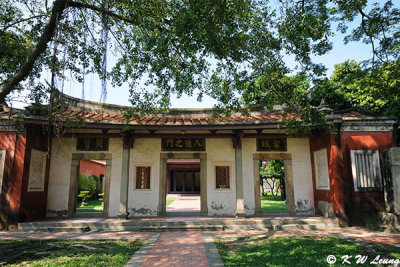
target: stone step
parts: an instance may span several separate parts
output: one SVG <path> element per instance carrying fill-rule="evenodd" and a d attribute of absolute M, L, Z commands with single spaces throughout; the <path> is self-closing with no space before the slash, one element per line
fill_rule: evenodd
<path fill-rule="evenodd" d="M 18 223 L 19 227 L 61 227 L 84 227 L 88 226 L 92 229 L 99 228 L 116 228 L 123 229 L 128 227 L 141 226 L 155 226 L 159 227 L 166 226 L 175 226 L 196 225 L 200 226 L 215 225 L 224 225 L 225 227 L 240 226 L 249 226 L 266 227 L 295 224 L 298 225 L 314 225 L 339 226 L 338 221 L 337 220 L 323 219 L 267 219 L 258 220 L 250 219 L 249 220 L 243 219 L 232 219 L 230 220 L 188 220 L 136 220 L 124 220 L 113 222 L 60 222 L 44 221 L 40 222 Z"/>
<path fill-rule="evenodd" d="M 284 225 L 274 225 L 273 228 L 274 231 L 289 231 L 308 230 L 332 230 L 339 229 L 339 227 L 335 225 L 317 224 L 307 224 L 309 225 L 303 224 L 288 224 Z"/>
<path fill-rule="evenodd" d="M 325 220 L 318 222 L 317 220 L 305 221 L 297 221 L 297 223 L 285 223 L 274 220 L 248 221 L 240 220 L 210 220 L 208 221 L 144 221 L 126 224 L 118 223 L 110 223 L 100 222 L 96 223 L 66 222 L 42 222 L 20 223 L 18 225 L 18 229 L 22 231 L 64 232 L 108 231 L 185 231 L 190 230 L 213 231 L 221 231 L 225 229 L 232 230 L 279 230 L 284 231 L 307 230 L 326 230 L 339 229 L 339 226 L 337 222 L 332 220 Z"/>
<path fill-rule="evenodd" d="M 38 227 L 25 226 L 23 225 L 24 226 L 19 226 L 18 229 L 19 231 L 28 232 L 48 232 L 52 233 L 59 232 L 78 233 L 82 233 L 90 231 L 90 229 L 88 226 L 84 227 Z"/>
<path fill-rule="evenodd" d="M 382 232 L 394 234 L 400 234 L 400 227 L 386 226 L 381 226 L 377 228 L 377 230 Z"/>
<path fill-rule="evenodd" d="M 262 226 L 258 225 L 239 225 L 225 226 L 224 229 L 229 230 L 256 230 L 287 231 L 308 230 L 332 230 L 339 229 L 340 227 L 336 225 L 318 224 L 288 224 L 284 225 L 266 225 Z"/>
<path fill-rule="evenodd" d="M 145 231 L 143 232 L 152 231 L 156 231 L 154 232 L 163 231 L 161 232 L 168 231 L 223 231 L 225 226 L 221 225 L 211 225 L 207 226 L 191 225 L 186 225 L 184 226 L 149 226 L 139 227 L 139 231 Z"/>

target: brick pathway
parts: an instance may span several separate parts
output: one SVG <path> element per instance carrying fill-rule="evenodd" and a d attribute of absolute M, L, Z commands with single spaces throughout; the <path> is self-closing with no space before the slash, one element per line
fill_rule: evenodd
<path fill-rule="evenodd" d="M 206 250 L 201 232 L 164 232 L 155 243 L 145 259 L 144 260 L 141 266 L 209 266 L 207 258 Z"/>

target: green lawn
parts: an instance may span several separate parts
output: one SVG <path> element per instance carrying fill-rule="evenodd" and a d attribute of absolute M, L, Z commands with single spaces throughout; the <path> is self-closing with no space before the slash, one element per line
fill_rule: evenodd
<path fill-rule="evenodd" d="M 96 208 L 94 209 L 77 209 L 76 212 L 79 213 L 102 213 L 103 211 L 102 207 L 101 209 Z"/>
<path fill-rule="evenodd" d="M 372 260 L 375 255 L 370 255 L 371 252 L 361 245 L 349 241 L 331 237 L 293 237 L 255 237 L 235 238 L 215 239 L 215 242 L 225 266 L 277 266 L 281 267 L 286 266 L 329 266 L 326 260 L 328 255 L 334 255 L 338 259 L 337 263 L 341 263 L 341 257 L 344 255 L 352 255 L 354 261 L 354 257 L 359 254 L 364 255 L 369 255 L 369 260 Z M 383 256 L 391 254 L 393 256 L 400 252 L 400 248 L 392 246 L 383 248 L 382 246 L 383 251 L 378 253 Z M 353 266 L 370 266 L 367 260 L 367 264 L 361 265 L 354 262 Z M 330 266 L 350 266 L 344 265 L 336 264 Z"/>
<path fill-rule="evenodd" d="M 168 206 L 174 202 L 175 201 L 171 199 L 167 199 L 166 202 L 166 206 Z"/>
<path fill-rule="evenodd" d="M 101 200 L 90 200 L 83 206 L 79 201 L 76 205 L 77 209 L 76 212 L 99 212 L 99 213 L 103 212 L 103 201 Z"/>
<path fill-rule="evenodd" d="M 0 240 L 0 266 L 11 266 L 124 266 L 128 261 L 144 242 L 144 240 Z"/>
<path fill-rule="evenodd" d="M 287 209 L 285 202 L 286 201 L 281 200 L 280 198 L 280 194 L 276 196 L 269 195 L 265 196 L 261 196 L 261 207 L 262 211 L 286 211 Z"/>
<path fill-rule="evenodd" d="M 96 199 L 98 200 L 90 200 L 83 206 L 82 207 L 81 203 L 77 203 L 77 208 L 84 207 L 103 207 L 103 202 L 104 201 Z"/>

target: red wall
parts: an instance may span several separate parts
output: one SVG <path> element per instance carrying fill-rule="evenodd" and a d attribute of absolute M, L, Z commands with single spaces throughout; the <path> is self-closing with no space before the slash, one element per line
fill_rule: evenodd
<path fill-rule="evenodd" d="M 344 176 L 347 178 L 346 183 L 349 188 L 347 188 L 349 195 L 348 200 L 351 200 L 351 205 L 349 205 L 349 212 L 352 214 L 356 214 L 360 212 L 374 212 L 385 209 L 384 195 L 383 190 L 378 192 L 355 192 L 354 189 L 351 167 L 350 150 L 379 150 L 379 154 L 381 170 L 382 172 L 383 168 L 382 151 L 385 149 L 396 145 L 394 141 L 393 134 L 392 132 L 370 132 L 356 133 L 346 132 L 341 135 L 343 153 L 343 157 L 346 162 L 350 162 L 344 167 Z"/>
<path fill-rule="evenodd" d="M 340 150 L 337 144 L 336 135 L 331 135 L 328 129 L 324 131 L 318 131 L 313 133 L 310 139 L 311 160 L 312 166 L 312 174 L 314 193 L 314 201 L 317 214 L 322 214 L 318 207 L 318 201 L 323 201 L 332 203 L 332 207 L 337 217 L 345 219 L 345 212 L 343 186 L 342 174 L 341 170 L 343 165 Z M 314 163 L 314 151 L 319 150 L 325 148 L 327 149 L 327 157 L 329 168 L 330 190 L 316 190 L 316 181 Z"/>
<path fill-rule="evenodd" d="M 32 125 L 26 125 L 26 131 L 27 135 L 26 144 L 26 148 L 23 177 L 22 186 L 21 201 L 19 213 L 19 220 L 24 221 L 47 217 L 46 216 L 47 200 L 47 196 L 49 176 L 50 167 L 51 145 L 51 141 L 48 149 L 48 140 L 47 135 L 45 131 L 46 129 L 40 126 Z M 27 192 L 28 184 L 30 164 L 31 154 L 32 149 L 34 149 L 46 152 L 49 150 L 50 153 L 46 163 L 46 169 L 44 191 L 42 192 Z"/>
<path fill-rule="evenodd" d="M 92 161 L 84 160 L 80 160 L 80 172 L 88 176 L 97 175 L 95 176 L 100 177 L 100 174 L 105 175 L 105 172 L 106 166 Z"/>
<path fill-rule="evenodd" d="M 337 217 L 346 222 L 350 222 L 360 218 L 360 214 L 373 213 L 379 210 L 385 210 L 383 190 L 378 192 L 355 192 L 354 189 L 351 166 L 350 150 L 363 150 L 368 149 L 375 150 L 379 150 L 381 170 L 383 165 L 382 156 L 382 151 L 386 148 L 395 146 L 395 140 L 392 132 L 341 132 L 338 141 L 337 134 L 330 134 L 328 130 L 323 132 L 315 132 L 310 138 L 310 145 L 312 165 L 312 171 L 314 191 L 314 199 L 316 208 L 319 200 L 330 202 Z M 313 151 L 327 147 L 328 155 L 329 172 L 330 182 L 330 190 L 316 190 Z M 318 208 L 316 213 L 321 214 Z"/>
<path fill-rule="evenodd" d="M 0 132 L 0 150 L 6 150 L 5 162 L 4 167 L 2 187 L 0 188 L 1 192 L 0 197 L 0 229 L 11 224 L 16 224 L 18 220 L 19 205 L 20 201 L 23 172 L 23 167 L 25 152 L 26 139 L 24 135 L 13 132 Z"/>

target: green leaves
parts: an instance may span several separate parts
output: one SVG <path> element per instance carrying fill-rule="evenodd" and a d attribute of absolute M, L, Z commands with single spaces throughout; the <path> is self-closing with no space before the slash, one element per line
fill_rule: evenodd
<path fill-rule="evenodd" d="M 198 98 L 207 95 L 219 100 L 215 111 L 228 113 L 238 110 L 241 106 L 264 105 L 270 108 L 277 104 L 284 104 L 288 112 L 297 113 L 295 118 L 287 116 L 284 122 L 295 129 L 305 125 L 312 128 L 302 128 L 299 134 L 306 134 L 310 129 L 323 125 L 323 119 L 311 104 L 309 94 L 315 87 L 314 100 L 325 96 L 336 108 L 359 104 L 377 111 L 398 110 L 392 101 L 397 101 L 398 83 L 396 78 L 400 48 L 400 10 L 389 0 L 376 4 L 366 0 L 345 1 L 339 0 L 268 1 L 260 0 L 167 0 L 108 1 L 103 7 L 98 0 L 61 0 L 49 1 L 27 0 L 20 1 L 0 0 L 0 41 L 3 45 L 0 51 L 0 96 L 3 87 L 15 78 L 17 72 L 23 68 L 26 58 L 33 53 L 33 49 L 43 35 L 49 18 L 53 14 L 52 7 L 58 4 L 65 8 L 60 11 L 56 41 L 53 32 L 42 46 L 44 50 L 35 60 L 33 69 L 21 74 L 13 89 L 27 89 L 31 91 L 31 99 L 38 103 L 45 103 L 48 87 L 41 78 L 42 72 L 51 70 L 51 47 L 57 40 L 58 46 L 54 73 L 61 80 L 69 77 L 80 82 L 85 74 L 95 73 L 110 80 L 113 86 L 129 85 L 133 111 L 126 114 L 127 120 L 139 110 L 146 112 L 169 108 L 171 95 L 192 95 L 198 92 Z M 364 66 L 351 64 L 339 66 L 331 80 L 325 77 L 326 67 L 318 63 L 318 57 L 328 53 L 333 47 L 332 39 L 336 30 L 332 25 L 338 25 L 338 30 L 348 35 L 343 42 L 360 41 L 370 44 L 374 56 Z M 104 26 L 109 31 L 108 50 L 112 57 L 111 64 L 105 74 L 102 66 L 103 54 L 101 33 Z M 102 22 L 104 15 L 108 17 L 106 26 Z M 295 60 L 290 65 L 286 62 L 288 57 Z"/>

